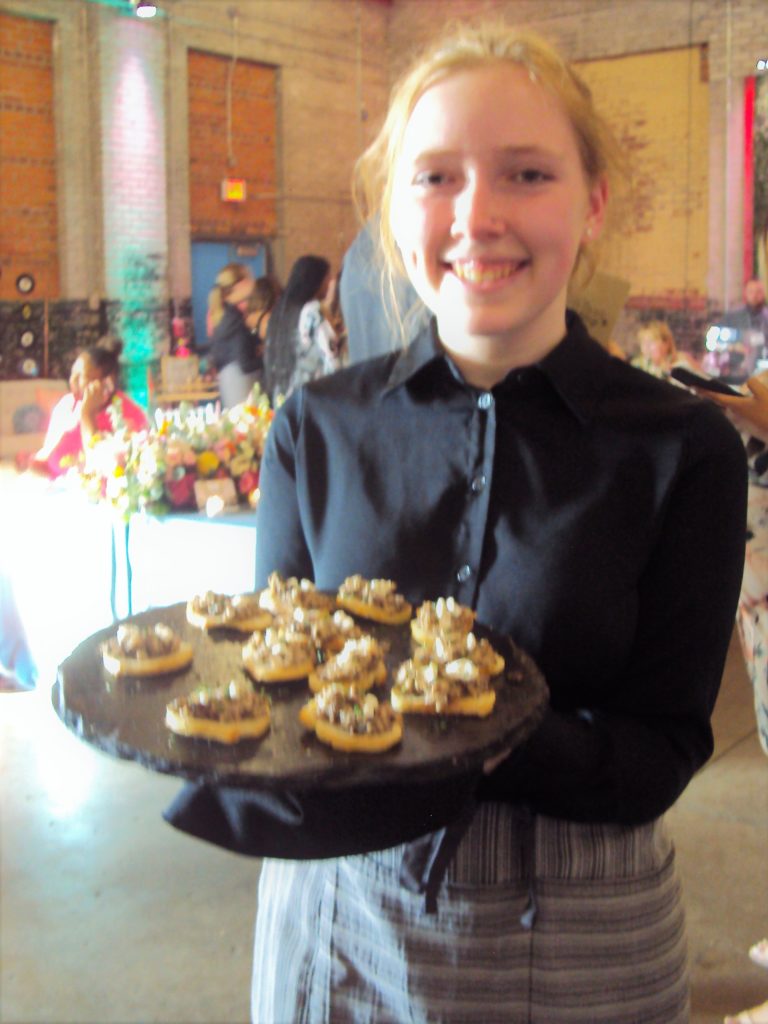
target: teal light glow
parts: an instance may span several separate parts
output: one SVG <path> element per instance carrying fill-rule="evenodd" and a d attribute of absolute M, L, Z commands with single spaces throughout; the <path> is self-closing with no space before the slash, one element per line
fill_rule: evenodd
<path fill-rule="evenodd" d="M 137 21 L 112 21 L 102 39 L 114 59 L 105 63 L 102 117 L 104 139 L 104 180 L 109 182 L 104 205 L 106 279 L 111 305 L 111 328 L 123 344 L 123 385 L 133 398 L 146 406 L 148 397 L 148 372 L 153 370 L 168 337 L 166 198 L 164 84 L 165 55 L 162 35 Z"/>

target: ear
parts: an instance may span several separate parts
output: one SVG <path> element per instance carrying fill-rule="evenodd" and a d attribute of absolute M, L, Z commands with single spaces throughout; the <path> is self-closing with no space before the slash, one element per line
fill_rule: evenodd
<path fill-rule="evenodd" d="M 605 176 L 601 176 L 590 188 L 588 196 L 587 218 L 585 224 L 585 239 L 592 241 L 598 238 L 603 229 L 608 198 L 608 183 Z"/>

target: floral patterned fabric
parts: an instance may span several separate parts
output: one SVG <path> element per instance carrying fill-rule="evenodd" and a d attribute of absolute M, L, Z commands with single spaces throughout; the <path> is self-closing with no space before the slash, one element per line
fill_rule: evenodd
<path fill-rule="evenodd" d="M 748 503 L 748 527 L 744 574 L 737 615 L 737 624 L 748 673 L 753 684 L 758 737 L 764 751 L 768 756 L 768 471 L 764 470 L 760 456 L 764 454 L 763 447 L 750 442 L 747 446 L 750 468 L 750 481 Z"/>
<path fill-rule="evenodd" d="M 296 363 L 289 387 L 289 393 L 301 385 L 324 376 L 339 369 L 342 364 L 334 349 L 337 341 L 336 335 L 330 323 L 325 319 L 319 300 L 312 300 L 303 307 L 299 319 L 297 337 Z"/>

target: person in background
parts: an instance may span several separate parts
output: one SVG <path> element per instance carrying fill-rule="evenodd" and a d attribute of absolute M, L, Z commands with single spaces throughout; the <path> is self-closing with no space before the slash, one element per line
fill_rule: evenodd
<path fill-rule="evenodd" d="M 326 317 L 324 307 L 331 279 L 330 264 L 325 258 L 313 255 L 303 255 L 294 263 L 284 289 L 273 310 L 268 329 L 265 362 L 267 389 L 273 402 L 280 396 L 285 396 L 305 381 L 327 374 L 338 368 L 340 362 L 334 351 L 337 341 L 334 331 Z"/>
<path fill-rule="evenodd" d="M 206 332 L 208 344 L 210 344 L 215 328 L 223 316 L 224 310 L 221 289 L 216 283 L 208 293 L 208 297 L 206 317 Z"/>
<path fill-rule="evenodd" d="M 210 357 L 216 369 L 222 408 L 230 408 L 246 400 L 254 385 L 259 379 L 263 362 L 257 351 L 257 346 L 245 320 L 244 310 L 254 287 L 254 280 L 247 267 L 239 263 L 230 263 L 218 273 L 215 286 L 209 297 L 209 321 L 214 324 L 211 337 Z"/>
<path fill-rule="evenodd" d="M 266 345 L 266 335 L 271 315 L 279 294 L 279 290 L 274 280 L 268 276 L 263 276 L 256 279 L 253 290 L 247 302 L 245 310 L 245 321 L 251 333 L 258 363 L 257 377 L 260 388 L 265 389 L 264 372 L 264 357 Z"/>
<path fill-rule="evenodd" d="M 262 465 L 255 584 L 264 588 L 271 572 L 310 579 L 332 593 L 349 574 L 390 579 L 413 605 L 450 596 L 529 653 L 547 680 L 551 702 L 531 737 L 469 777 L 472 798 L 463 798 L 454 780 L 442 788 L 454 814 L 443 829 L 422 817 L 420 838 L 403 843 L 396 833 L 423 792 L 440 793 L 417 778 L 388 819 L 393 835 L 377 852 L 311 861 L 263 860 L 259 885 L 251 1008 L 253 1021 L 605 1024 L 684 1024 L 689 1018 L 684 919 L 674 851 L 662 817 L 714 749 L 710 720 L 732 631 L 744 551 L 746 464 L 739 435 L 715 407 L 610 357 L 566 306 L 569 280 L 601 235 L 618 150 L 577 72 L 538 36 L 506 25 L 465 24 L 431 46 L 396 85 L 384 127 L 357 165 L 365 215 L 380 213 L 380 244 L 393 274 L 406 274 L 432 316 L 409 348 L 359 363 L 290 394 L 272 422 Z"/>
<path fill-rule="evenodd" d="M 306 383 L 323 377 L 340 369 L 344 362 L 344 345 L 343 324 L 338 316 L 337 279 L 329 273 L 326 283 L 316 298 L 305 304 L 300 314 L 297 331 L 297 342 L 296 361 L 287 394 Z M 338 326 L 343 333 L 337 331 Z"/>
<path fill-rule="evenodd" d="M 342 311 L 340 292 L 342 286 L 343 272 L 341 269 L 338 274 L 330 279 L 325 299 L 323 303 L 323 312 L 335 336 L 335 342 L 332 341 L 330 346 L 340 365 L 345 365 L 349 362 L 348 349 L 348 334 Z"/>
<path fill-rule="evenodd" d="M 11 577 L 0 560 L 0 691 L 29 690 L 36 688 L 39 672 L 30 648 L 16 601 Z"/>
<path fill-rule="evenodd" d="M 745 282 L 743 291 L 744 305 L 724 314 L 721 320 L 723 324 L 734 327 L 740 330 L 748 330 L 761 335 L 768 342 L 768 306 L 766 306 L 766 290 L 763 281 L 759 278 L 751 278 Z"/>
<path fill-rule="evenodd" d="M 374 219 L 363 226 L 344 256 L 339 287 L 341 309 L 347 332 L 348 357 L 350 364 L 393 351 L 399 331 L 399 325 L 404 322 L 407 340 L 412 340 L 423 326 L 427 318 L 426 310 L 409 280 L 400 278 L 389 289 L 384 272 L 384 262 L 378 251 L 378 220 Z"/>
<path fill-rule="evenodd" d="M 758 740 L 764 752 L 768 755 L 768 382 L 765 374 L 750 378 L 746 382 L 747 393 L 743 397 L 724 395 L 708 390 L 699 390 L 699 395 L 723 408 L 745 439 L 749 460 L 749 480 L 746 558 L 737 616 L 737 626 L 748 675 L 753 687 Z M 760 1005 L 725 1018 L 725 1024 L 768 1024 L 768 1000 Z M 749 950 L 750 959 L 764 967 L 768 967 L 768 939 L 762 939 Z"/>
<path fill-rule="evenodd" d="M 640 368 L 653 375 L 662 378 L 669 378 L 671 370 L 676 366 L 684 366 L 694 370 L 698 368 L 696 362 L 689 355 L 678 351 L 671 328 L 665 322 L 657 319 L 649 322 L 638 331 L 638 339 L 641 352 L 631 360 L 631 365 Z"/>
<path fill-rule="evenodd" d="M 32 458 L 29 468 L 33 471 L 57 478 L 81 463 L 89 445 L 98 433 L 111 433 L 117 423 L 135 431 L 145 429 L 148 424 L 145 411 L 119 389 L 119 358 L 123 344 L 106 335 L 95 345 L 80 352 L 71 368 L 68 393 L 54 407 L 42 447 Z"/>
<path fill-rule="evenodd" d="M 248 326 L 252 333 L 262 346 L 266 341 L 266 334 L 271 314 L 279 296 L 279 289 L 274 280 L 268 276 L 262 276 L 255 280 L 253 290 L 246 304 L 245 318 Z"/>
<path fill-rule="evenodd" d="M 761 279 L 754 277 L 746 281 L 743 290 L 744 305 L 729 311 L 722 316 L 720 323 L 724 326 L 733 328 L 739 332 L 737 340 L 731 343 L 728 350 L 729 359 L 725 370 L 730 370 L 733 363 L 732 379 L 737 382 L 757 373 L 761 367 L 760 362 L 768 357 L 768 310 L 765 285 Z M 720 372 L 719 375 L 728 379 L 729 372 Z"/>

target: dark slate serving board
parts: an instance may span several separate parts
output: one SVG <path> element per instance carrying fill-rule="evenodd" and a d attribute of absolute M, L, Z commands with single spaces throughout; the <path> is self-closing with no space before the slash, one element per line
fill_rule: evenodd
<path fill-rule="evenodd" d="M 191 667 L 162 677 L 114 679 L 103 667 L 100 645 L 116 631 L 116 625 L 88 637 L 62 662 L 52 693 L 53 707 L 66 726 L 87 742 L 116 757 L 133 760 L 150 769 L 201 782 L 266 790 L 345 788 L 364 785 L 447 779 L 478 770 L 485 759 L 517 747 L 540 722 L 548 703 L 548 687 L 530 658 L 510 641 L 478 625 L 477 634 L 488 637 L 506 660 L 505 672 L 493 681 L 498 695 L 494 712 L 486 719 L 405 715 L 403 742 L 389 751 L 374 755 L 338 753 L 323 744 L 299 724 L 297 711 L 311 696 L 306 681 L 262 687 L 271 696 L 272 722 L 270 730 L 261 740 L 246 740 L 230 745 L 175 735 L 164 725 L 165 704 L 197 687 L 247 676 L 241 660 L 246 636 L 227 630 L 204 632 L 187 624 L 184 603 L 139 613 L 127 620 L 144 626 L 163 621 L 193 645 L 194 655 Z M 389 673 L 387 683 L 373 692 L 386 698 L 395 667 L 412 653 L 409 626 L 386 626 L 361 622 L 369 632 L 388 645 L 387 662 Z"/>

